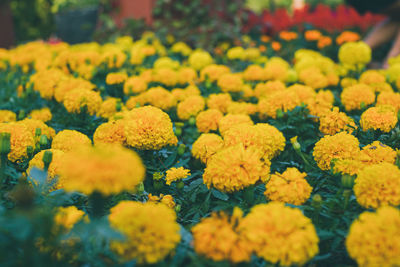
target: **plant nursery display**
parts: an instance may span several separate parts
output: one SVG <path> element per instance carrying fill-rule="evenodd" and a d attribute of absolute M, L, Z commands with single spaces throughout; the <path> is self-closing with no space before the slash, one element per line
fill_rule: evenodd
<path fill-rule="evenodd" d="M 170 35 L 164 43 L 152 32 L 145 32 L 140 39 L 124 36 L 103 44 L 94 42 L 71 45 L 63 42 L 30 42 L 8 50 L 0 50 L 0 266 L 331 266 L 400 266 L 400 127 L 398 122 L 400 106 L 400 57 L 390 58 L 388 69 L 371 69 L 372 51 L 361 39 L 360 33 L 348 30 L 339 32 L 310 28 L 303 31 L 280 30 L 273 36 L 265 35 L 255 38 L 245 35 L 230 43 L 222 42 L 209 51 L 194 47 Z M 74 1 L 56 1 L 53 8 L 69 9 Z"/>

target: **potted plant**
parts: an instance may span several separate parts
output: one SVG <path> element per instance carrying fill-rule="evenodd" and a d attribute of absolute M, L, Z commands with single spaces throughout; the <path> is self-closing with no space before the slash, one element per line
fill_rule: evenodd
<path fill-rule="evenodd" d="M 98 13 L 100 2 L 100 0 L 54 0 L 52 8 L 52 12 L 55 14 L 56 32 L 57 36 L 64 41 L 73 44 L 87 42 L 91 41 L 92 36 L 95 30 L 98 18 Z"/>

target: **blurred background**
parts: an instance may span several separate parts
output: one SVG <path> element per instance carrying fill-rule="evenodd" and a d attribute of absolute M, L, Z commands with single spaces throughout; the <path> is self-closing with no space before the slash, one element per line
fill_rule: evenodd
<path fill-rule="evenodd" d="M 244 34 L 256 39 L 265 36 L 271 36 L 283 30 L 303 31 L 309 29 L 316 29 L 332 33 L 350 30 L 363 34 L 371 25 L 383 18 L 369 13 L 359 14 L 353 9 L 345 5 L 344 0 L 327 0 L 323 1 L 311 0 L 157 0 L 0 0 L 0 47 L 10 47 L 33 40 L 43 40 L 51 42 L 64 41 L 71 43 L 95 41 L 102 43 L 112 41 L 119 36 L 128 35 L 136 38 L 146 31 L 150 30 L 155 32 L 161 40 L 166 41 L 181 40 L 192 46 L 200 47 L 209 50 L 222 42 L 236 43 Z"/>

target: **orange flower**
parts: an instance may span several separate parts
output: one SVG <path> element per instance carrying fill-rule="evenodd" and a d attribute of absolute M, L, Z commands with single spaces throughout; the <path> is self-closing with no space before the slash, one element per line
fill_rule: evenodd
<path fill-rule="evenodd" d="M 261 45 L 257 48 L 259 48 L 260 52 L 265 52 L 267 49 L 265 45 Z"/>
<path fill-rule="evenodd" d="M 261 41 L 265 43 L 269 42 L 271 38 L 269 36 L 265 35 L 261 36 Z"/>
<path fill-rule="evenodd" d="M 304 35 L 306 40 L 309 41 L 315 41 L 321 39 L 323 37 L 320 31 L 316 30 L 310 30 L 306 31 Z"/>
<path fill-rule="evenodd" d="M 323 48 L 332 44 L 332 40 L 331 38 L 327 36 L 322 36 L 324 37 L 321 37 L 318 41 L 317 45 L 319 49 L 323 49 Z"/>
<path fill-rule="evenodd" d="M 286 41 L 290 41 L 296 39 L 297 39 L 298 36 L 296 32 L 285 31 L 281 31 L 279 35 L 280 39 L 282 39 Z"/>
<path fill-rule="evenodd" d="M 360 40 L 360 35 L 357 33 L 349 31 L 343 31 L 336 39 L 336 43 L 339 45 L 341 45 L 346 42 L 354 42 Z"/>
<path fill-rule="evenodd" d="M 273 41 L 271 45 L 273 50 L 275 51 L 279 51 L 281 48 L 281 44 L 279 42 Z"/>

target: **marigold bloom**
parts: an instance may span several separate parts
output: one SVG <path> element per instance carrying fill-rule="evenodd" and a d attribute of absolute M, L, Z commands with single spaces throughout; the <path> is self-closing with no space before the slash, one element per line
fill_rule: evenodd
<path fill-rule="evenodd" d="M 346 64 L 352 66 L 363 66 L 369 63 L 371 59 L 371 48 L 365 43 L 360 41 L 358 42 L 350 42 L 346 43 L 340 47 L 338 57 L 341 63 Z"/>
<path fill-rule="evenodd" d="M 359 266 L 371 267 L 376 266 L 383 266 L 387 267 L 400 265 L 400 212 L 398 209 L 391 207 L 383 207 L 374 212 L 363 212 L 351 225 L 345 244 L 350 257 L 354 259 Z"/>
<path fill-rule="evenodd" d="M 58 175 L 59 171 L 60 165 L 63 159 L 64 153 L 63 151 L 56 149 L 46 149 L 48 150 L 43 150 L 39 152 L 30 160 L 28 170 L 27 168 L 27 173 L 29 173 L 32 168 L 35 167 L 40 169 L 44 169 L 44 166 L 43 157 L 46 151 L 50 151 L 52 154 L 52 160 L 48 168 L 48 178 L 52 179 Z M 53 187 L 57 188 L 61 188 L 60 186 L 56 185 Z"/>
<path fill-rule="evenodd" d="M 239 124 L 241 125 L 234 126 L 227 130 L 224 134 L 224 145 L 227 147 L 236 145 L 242 143 L 245 148 L 251 148 L 260 152 L 260 157 L 267 159 L 271 159 L 284 149 L 286 140 L 282 133 L 277 129 L 269 124 L 263 123 L 253 125 Z"/>
<path fill-rule="evenodd" d="M 11 111 L 7 110 L 0 110 L 0 123 L 10 122 L 14 122 L 16 121 L 16 117 L 17 117 L 15 113 Z"/>
<path fill-rule="evenodd" d="M 380 105 L 389 105 L 393 106 L 396 109 L 397 113 L 400 109 L 400 93 L 397 93 L 389 91 L 384 91 L 379 94 L 377 98 L 377 106 Z"/>
<path fill-rule="evenodd" d="M 274 51 L 278 51 L 281 50 L 282 45 L 278 42 L 274 41 L 271 43 L 271 46 Z"/>
<path fill-rule="evenodd" d="M 63 160 L 59 168 L 60 178 L 60 182 L 66 191 L 78 191 L 88 195 L 96 191 L 106 195 L 117 194 L 123 191 L 134 189 L 139 183 L 143 181 L 145 174 L 145 168 L 140 158 L 135 152 L 117 145 L 105 145 L 97 147 L 91 147 L 87 146 L 76 150 L 65 153 Z"/>
<path fill-rule="evenodd" d="M 386 162 L 394 164 L 397 156 L 397 152 L 390 147 L 384 144 L 383 144 L 379 141 L 374 141 L 374 142 L 362 148 L 361 152 L 360 159 L 363 163 L 371 165 L 372 164 L 378 164 L 376 163 Z"/>
<path fill-rule="evenodd" d="M 344 131 L 351 133 L 357 128 L 352 118 L 348 117 L 344 112 L 340 112 L 338 108 L 334 106 L 333 110 L 326 113 L 322 116 L 321 116 L 319 121 L 320 123 L 319 130 L 324 134 L 329 135 L 333 135 L 339 132 Z"/>
<path fill-rule="evenodd" d="M 369 84 L 383 83 L 386 82 L 386 77 L 381 73 L 376 70 L 368 70 L 364 72 L 363 72 L 360 77 L 359 79 L 360 83 Z"/>
<path fill-rule="evenodd" d="M 124 119 L 125 128 L 124 129 L 127 140 L 127 144 L 135 148 L 143 150 L 158 150 L 168 145 L 176 145 L 178 140 L 173 131 L 173 125 L 167 113 L 158 108 L 150 106 L 146 106 L 131 110 L 127 115 L 127 118 Z"/>
<path fill-rule="evenodd" d="M 64 227 L 67 231 L 71 230 L 76 223 L 83 218 L 84 218 L 85 214 L 82 210 L 78 210 L 75 206 L 70 206 L 68 207 L 61 207 L 57 208 L 57 211 L 54 217 L 54 222 L 58 225 Z"/>
<path fill-rule="evenodd" d="M 260 158 L 259 153 L 255 150 L 251 148 L 247 149 L 246 150 L 242 143 L 237 145 L 228 147 L 216 152 L 208 161 L 203 176 L 203 181 L 207 186 L 209 188 L 214 187 L 223 192 L 232 192 L 237 191 L 254 184 L 260 180 L 265 180 L 265 178 L 269 173 L 269 162 L 264 163 Z"/>
<path fill-rule="evenodd" d="M 243 47 L 239 46 L 237 46 L 230 48 L 227 52 L 227 58 L 231 60 L 243 60 L 245 56 L 245 51 Z"/>
<path fill-rule="evenodd" d="M 335 173 L 341 173 L 342 175 L 347 174 L 353 176 L 358 174 L 361 170 L 367 166 L 364 162 L 358 159 L 340 159 L 334 162 L 333 171 Z"/>
<path fill-rule="evenodd" d="M 47 122 L 51 120 L 52 118 L 52 114 L 49 108 L 45 107 L 45 108 L 34 110 L 31 111 L 28 116 L 29 117 L 35 120 L 40 120 L 44 122 Z"/>
<path fill-rule="evenodd" d="M 264 98 L 259 101 L 258 106 L 259 113 L 261 117 L 269 117 L 276 118 L 278 109 L 284 112 L 289 111 L 293 109 L 297 106 L 301 106 L 301 101 L 297 94 L 294 91 L 286 89 L 287 90 L 278 91 Z"/>
<path fill-rule="evenodd" d="M 154 197 L 152 194 L 148 194 L 148 202 L 159 203 L 163 204 L 172 209 L 176 206 L 176 204 L 172 196 L 173 195 L 167 195 L 161 194 L 158 196 L 154 195 Z"/>
<path fill-rule="evenodd" d="M 227 109 L 229 105 L 232 101 L 230 94 L 227 93 L 223 94 L 210 94 L 207 100 L 207 105 L 209 109 L 217 109 L 221 111 L 223 113 L 227 113 Z"/>
<path fill-rule="evenodd" d="M 317 43 L 317 47 L 320 49 L 322 49 L 326 47 L 331 45 L 332 43 L 332 39 L 328 36 L 324 36 L 320 38 Z"/>
<path fill-rule="evenodd" d="M 101 124 L 95 131 L 94 135 L 93 136 L 93 141 L 95 145 L 102 144 L 102 143 L 111 144 L 116 144 L 125 145 L 126 143 L 126 137 L 124 131 L 124 121 L 122 120 L 117 120 Z"/>
<path fill-rule="evenodd" d="M 262 97 L 267 97 L 272 94 L 278 91 L 282 91 L 286 89 L 286 88 L 285 84 L 281 81 L 280 80 L 276 80 L 274 81 L 269 81 L 265 83 L 259 83 L 255 86 L 254 91 L 254 95 L 259 99 L 264 98 Z"/>
<path fill-rule="evenodd" d="M 35 147 L 35 141 L 34 136 L 28 127 L 21 123 L 13 122 L 8 123 L 0 123 L 0 133 L 10 133 L 10 140 L 11 150 L 8 155 L 8 159 L 13 162 L 20 162 L 27 158 L 27 147 L 30 146 L 33 148 Z"/>
<path fill-rule="evenodd" d="M 253 207 L 248 215 L 243 220 L 240 226 L 240 231 L 253 251 L 260 257 L 273 264 L 279 264 L 282 266 L 303 265 L 317 255 L 319 251 L 318 245 L 319 239 L 313 224 L 309 218 L 305 217 L 299 209 L 287 207 L 282 203 L 276 202 L 272 202 L 267 204 L 260 204 Z"/>
<path fill-rule="evenodd" d="M 77 149 L 80 147 L 85 146 L 91 146 L 92 143 L 90 139 L 84 134 L 74 130 L 64 130 L 57 133 L 52 142 L 52 149 L 57 149 L 66 152 Z"/>
<path fill-rule="evenodd" d="M 203 68 L 200 72 L 200 80 L 203 81 L 207 80 L 211 82 L 217 81 L 219 78 L 220 77 L 225 74 L 230 73 L 230 70 L 228 66 L 222 65 L 211 64 Z"/>
<path fill-rule="evenodd" d="M 203 97 L 201 96 L 194 95 L 194 96 L 189 97 L 184 100 L 177 105 L 177 114 L 180 120 L 187 120 L 191 118 L 189 117 L 195 116 L 205 108 L 205 101 Z"/>
<path fill-rule="evenodd" d="M 88 90 L 84 90 L 77 88 L 66 93 L 64 97 L 63 103 L 68 112 L 73 113 L 81 113 L 81 108 L 86 108 L 87 112 L 91 115 L 95 115 L 100 107 L 102 102 L 102 99 L 99 94 L 100 93 Z"/>
<path fill-rule="evenodd" d="M 360 152 L 359 143 L 358 139 L 352 135 L 345 132 L 341 132 L 331 136 L 327 135 L 320 139 L 315 145 L 313 154 L 314 158 L 318 165 L 322 170 L 329 170 L 330 168 L 331 161 L 335 159 L 354 159 L 358 157 Z"/>
<path fill-rule="evenodd" d="M 68 79 L 64 79 L 58 83 L 55 89 L 54 94 L 54 98 L 58 101 L 56 102 L 62 103 L 65 97 L 65 94 L 74 89 L 79 88 L 83 90 L 91 90 L 95 88 L 95 85 L 88 81 L 82 78 L 69 78 L 68 76 Z"/>
<path fill-rule="evenodd" d="M 286 41 L 290 41 L 296 39 L 297 39 L 298 35 L 296 32 L 282 31 L 279 33 L 279 37 L 284 40 Z"/>
<path fill-rule="evenodd" d="M 195 69 L 196 70 L 200 70 L 209 65 L 212 64 L 213 60 L 211 56 L 208 52 L 199 50 L 195 51 L 189 56 L 188 61 L 189 65 Z"/>
<path fill-rule="evenodd" d="M 252 115 L 256 113 L 257 111 L 257 105 L 252 103 L 242 102 L 234 102 L 234 101 L 230 103 L 227 109 L 227 112 L 231 114 L 239 114 Z"/>
<path fill-rule="evenodd" d="M 160 261 L 173 252 L 180 241 L 180 227 L 176 220 L 176 214 L 172 209 L 164 205 L 159 205 L 151 202 L 143 203 L 131 201 L 121 201 L 110 210 L 109 220 L 112 227 L 124 234 L 127 240 L 122 241 L 112 241 L 111 248 L 126 261 L 135 260 L 140 264 L 153 264 Z"/>
<path fill-rule="evenodd" d="M 34 137 L 38 128 L 39 129 L 41 130 L 41 135 L 45 135 L 48 139 L 52 139 L 55 135 L 55 130 L 52 128 L 46 125 L 43 121 L 39 120 L 29 119 L 25 119 L 21 121 L 16 122 L 19 124 L 22 124 L 26 126 L 31 132 Z"/>
<path fill-rule="evenodd" d="M 228 74 L 224 74 L 219 77 L 217 83 L 223 92 L 238 92 L 242 91 L 244 85 L 243 80 L 239 75 L 230 73 L 226 73 Z"/>
<path fill-rule="evenodd" d="M 233 126 L 243 124 L 248 125 L 252 125 L 254 124 L 250 117 L 250 116 L 243 114 L 228 114 L 221 118 L 218 123 L 219 131 L 222 135 Z"/>
<path fill-rule="evenodd" d="M 232 216 L 228 216 L 225 212 L 215 213 L 217 212 L 211 213 L 211 217 L 204 218 L 191 229 L 193 236 L 193 244 L 195 251 L 199 254 L 216 261 L 228 260 L 233 263 L 246 262 L 250 261 L 250 257 L 252 252 L 238 230 L 240 224 L 243 219 L 243 213 L 239 208 L 235 207 Z"/>
<path fill-rule="evenodd" d="M 391 205 L 396 206 L 400 205 L 400 169 L 395 165 L 385 162 L 368 166 L 359 172 L 355 180 L 354 191 L 357 201 L 360 205 L 366 208 L 376 208 L 387 205 Z"/>
<path fill-rule="evenodd" d="M 346 42 L 355 42 L 359 40 L 360 40 L 360 35 L 358 33 L 349 31 L 343 31 L 336 39 L 336 43 L 339 45 L 341 45 L 345 43 Z"/>
<path fill-rule="evenodd" d="M 363 130 L 366 131 L 370 129 L 378 130 L 378 129 L 384 132 L 390 132 L 396 125 L 398 121 L 396 110 L 394 107 L 385 105 L 386 106 L 382 106 L 372 107 L 363 112 L 362 116 L 361 114 L 360 124 Z"/>
<path fill-rule="evenodd" d="M 160 83 L 166 86 L 175 86 L 179 81 L 178 72 L 169 68 L 163 68 L 159 69 L 154 69 L 152 75 L 152 81 Z"/>
<path fill-rule="evenodd" d="M 176 105 L 177 102 L 173 94 L 169 91 L 165 89 L 160 86 L 156 87 L 152 87 L 147 91 L 143 93 L 143 98 L 146 103 L 163 110 L 169 110 Z"/>
<path fill-rule="evenodd" d="M 303 85 L 299 84 L 295 84 L 293 85 L 288 87 L 287 89 L 295 92 L 299 98 L 302 104 L 303 103 L 307 103 L 310 99 L 314 99 L 315 98 L 317 94 L 314 89 L 310 86 Z"/>
<path fill-rule="evenodd" d="M 207 162 L 211 157 L 213 155 L 218 151 L 223 148 L 224 144 L 224 142 L 220 136 L 216 134 L 211 134 L 207 133 L 209 134 L 201 134 L 199 138 L 193 143 L 191 151 L 193 157 L 200 160 L 201 162 L 206 164 Z"/>
<path fill-rule="evenodd" d="M 314 41 L 319 40 L 322 36 L 321 32 L 317 30 L 307 30 L 304 34 L 305 39 L 308 41 Z"/>
<path fill-rule="evenodd" d="M 124 83 L 127 79 L 128 77 L 126 73 L 108 73 L 106 77 L 106 84 L 111 85 L 120 84 Z"/>
<path fill-rule="evenodd" d="M 287 168 L 282 174 L 278 173 L 272 174 L 266 185 L 266 189 L 264 193 L 265 196 L 272 201 L 277 201 L 291 204 L 296 205 L 300 205 L 304 204 L 311 195 L 312 187 L 308 183 L 306 179 L 307 173 L 302 173 L 296 168 Z"/>
<path fill-rule="evenodd" d="M 267 79 L 267 75 L 266 72 L 264 68 L 258 65 L 251 65 L 247 67 L 243 73 L 243 79 L 247 81 L 263 81 Z"/>
<path fill-rule="evenodd" d="M 39 92 L 41 97 L 45 99 L 49 100 L 53 98 L 55 89 L 60 82 L 65 79 L 67 79 L 67 76 L 61 70 L 54 68 L 50 69 L 48 69 L 37 72 L 30 77 L 30 82 L 33 83 L 33 88 L 34 90 Z"/>
<path fill-rule="evenodd" d="M 357 84 L 352 86 L 351 86 L 344 89 L 343 90 L 340 96 L 342 104 L 343 104 L 346 110 L 347 111 L 358 110 L 375 102 L 375 94 L 373 90 L 370 86 L 363 84 Z"/>
<path fill-rule="evenodd" d="M 113 116 L 117 111 L 117 105 L 120 105 L 121 110 L 122 108 L 123 103 L 122 105 L 121 99 L 112 97 L 110 97 L 105 100 L 105 101 L 102 102 L 99 110 L 97 110 L 97 115 L 104 118 L 109 118 Z"/>
<path fill-rule="evenodd" d="M 189 175 L 190 177 L 190 170 L 182 167 L 177 168 L 173 167 L 166 171 L 166 183 L 167 185 L 171 185 L 172 182 L 178 181 L 188 177 Z"/>
<path fill-rule="evenodd" d="M 196 127 L 198 128 L 199 132 L 206 133 L 210 132 L 211 131 L 216 131 L 218 128 L 218 124 L 219 120 L 223 117 L 223 113 L 216 109 L 209 109 L 199 113 L 196 118 Z"/>
<path fill-rule="evenodd" d="M 125 95 L 131 95 L 135 93 L 139 93 L 144 92 L 147 88 L 148 84 L 146 80 L 143 78 L 139 76 L 135 76 L 127 78 L 124 84 L 123 91 Z"/>

